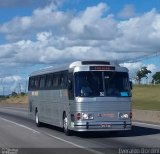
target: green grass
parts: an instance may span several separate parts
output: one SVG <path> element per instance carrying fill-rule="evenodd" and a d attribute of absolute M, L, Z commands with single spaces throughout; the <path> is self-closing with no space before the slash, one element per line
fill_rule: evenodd
<path fill-rule="evenodd" d="M 132 96 L 133 104 L 133 109 L 151 110 L 155 110 L 160 111 L 160 85 L 134 85 L 133 87 L 132 94 L 133 98 Z"/>

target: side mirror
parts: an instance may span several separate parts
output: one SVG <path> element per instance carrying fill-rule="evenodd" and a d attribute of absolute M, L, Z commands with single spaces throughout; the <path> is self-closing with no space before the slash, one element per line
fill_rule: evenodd
<path fill-rule="evenodd" d="M 132 82 L 133 81 L 129 81 L 131 90 L 132 90 L 133 87 Z"/>

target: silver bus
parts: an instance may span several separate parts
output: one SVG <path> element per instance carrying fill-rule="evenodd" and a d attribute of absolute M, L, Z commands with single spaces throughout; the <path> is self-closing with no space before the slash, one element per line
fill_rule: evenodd
<path fill-rule="evenodd" d="M 130 130 L 132 126 L 131 92 L 131 83 L 129 80 L 128 69 L 117 64 L 113 62 L 105 61 L 77 61 L 67 65 L 58 67 L 52 67 L 37 71 L 32 73 L 29 77 L 28 93 L 29 97 L 29 110 L 30 114 L 35 120 L 36 125 L 39 126 L 45 123 L 57 126 L 63 128 L 66 135 L 70 135 L 72 131 L 111 131 Z"/>

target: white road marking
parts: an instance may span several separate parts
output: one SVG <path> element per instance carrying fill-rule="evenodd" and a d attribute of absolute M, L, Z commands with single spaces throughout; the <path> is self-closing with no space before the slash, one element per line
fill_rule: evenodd
<path fill-rule="evenodd" d="M 87 148 L 88 147 L 81 146 L 72 142 L 66 140 L 52 135 L 47 133 L 44 133 L 47 135 L 58 140 L 65 142 L 74 146 L 88 151 L 96 154 L 105 154 L 99 151 Z"/>
<path fill-rule="evenodd" d="M 105 153 L 99 152 L 99 151 L 87 148 L 88 147 L 81 146 L 72 142 L 66 140 L 53 135 L 46 133 L 42 133 L 44 134 L 48 136 L 56 139 L 67 143 L 72 145 L 78 148 L 80 148 L 88 151 L 96 154 L 103 154 Z M 41 132 L 35 130 L 24 125 L 14 122 L 4 118 L 0 117 L 0 119 L 4 121 L 9 122 L 16 125 L 29 130 L 33 132 L 33 133 L 37 133 L 42 134 Z"/>
<path fill-rule="evenodd" d="M 134 124 L 139 124 L 148 126 L 159 127 L 160 129 L 160 125 L 151 124 L 147 123 L 139 122 L 131 122 Z"/>
<path fill-rule="evenodd" d="M 29 130 L 33 132 L 34 133 L 41 133 L 37 131 L 24 125 L 14 122 L 4 118 L 0 117 L 0 119 L 4 121 L 9 122 L 16 125 Z"/>

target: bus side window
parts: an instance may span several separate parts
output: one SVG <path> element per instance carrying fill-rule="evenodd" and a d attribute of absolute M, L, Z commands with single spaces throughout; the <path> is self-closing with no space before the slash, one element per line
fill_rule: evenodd
<path fill-rule="evenodd" d="M 58 73 L 57 73 L 53 75 L 53 89 L 58 89 L 59 83 L 59 78 Z"/>
<path fill-rule="evenodd" d="M 46 76 L 44 75 L 40 77 L 40 86 L 39 84 L 40 89 L 44 89 L 45 88 L 45 84 Z"/>
<path fill-rule="evenodd" d="M 39 83 L 40 79 L 37 75 L 37 77 L 35 77 L 35 88 L 34 86 L 35 90 L 37 90 L 39 89 Z"/>
<path fill-rule="evenodd" d="M 52 87 L 52 79 L 53 75 L 51 74 L 47 74 L 46 81 L 46 89 L 51 89 Z"/>
<path fill-rule="evenodd" d="M 60 85 L 61 89 L 66 89 L 67 87 L 68 73 L 69 72 L 65 71 L 61 73 L 60 78 Z"/>
<path fill-rule="evenodd" d="M 28 90 L 33 90 L 35 86 L 34 83 L 35 83 L 34 78 L 35 77 L 30 77 L 29 79 L 29 83 Z"/>
<path fill-rule="evenodd" d="M 74 91 L 73 78 L 73 74 L 71 73 L 69 74 L 68 75 L 68 92 L 69 100 L 74 100 Z"/>

